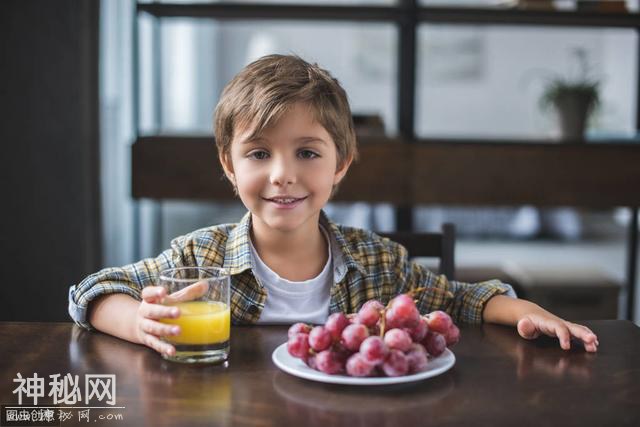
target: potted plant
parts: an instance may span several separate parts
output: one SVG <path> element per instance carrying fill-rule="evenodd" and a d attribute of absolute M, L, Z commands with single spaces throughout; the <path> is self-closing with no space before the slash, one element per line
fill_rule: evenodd
<path fill-rule="evenodd" d="M 553 108 L 557 113 L 559 120 L 562 140 L 583 141 L 588 118 L 600 102 L 599 93 L 600 79 L 591 77 L 585 49 L 578 48 L 573 51 L 579 66 L 579 74 L 577 78 L 571 79 L 560 76 L 556 76 L 550 79 L 544 90 L 540 100 L 541 106 L 545 109 Z"/>

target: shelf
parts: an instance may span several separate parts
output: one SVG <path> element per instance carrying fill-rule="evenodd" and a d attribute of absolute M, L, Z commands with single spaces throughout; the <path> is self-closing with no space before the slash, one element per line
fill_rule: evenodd
<path fill-rule="evenodd" d="M 291 5 L 203 3 L 188 4 L 154 3 L 137 5 L 137 11 L 148 13 L 157 17 L 180 17 L 252 20 L 259 19 L 357 21 L 404 22 L 410 20 L 427 23 L 489 25 L 531 25 L 558 26 L 640 28 L 640 13 L 607 13 L 572 11 L 541 11 L 498 8 L 434 7 L 417 7 L 417 15 L 413 10 L 400 7 Z"/>
<path fill-rule="evenodd" d="M 386 202 L 398 205 L 433 204 L 472 205 L 518 205 L 559 206 L 564 205 L 593 207 L 634 206 L 640 202 L 640 144 L 566 144 L 532 143 L 523 144 L 493 143 L 436 142 L 407 144 L 394 140 L 360 138 L 360 160 L 353 165 L 335 198 L 340 201 Z M 216 148 L 212 137 L 151 136 L 139 138 L 132 147 L 133 196 L 137 198 L 170 199 L 232 200 L 234 196 L 218 162 Z"/>
<path fill-rule="evenodd" d="M 421 8 L 418 13 L 418 20 L 422 22 L 437 23 L 495 25 L 527 25 L 560 26 L 595 27 L 605 28 L 609 27 L 628 28 L 640 28 L 640 13 L 606 13 L 575 11 L 543 11 L 496 8 L 459 8 L 432 7 L 430 8 Z"/>
<path fill-rule="evenodd" d="M 226 4 L 222 3 L 202 4 L 181 4 L 155 3 L 153 4 L 137 4 L 137 12 L 145 12 L 157 17 L 181 17 L 248 20 L 261 19 L 329 20 L 342 21 L 400 21 L 404 15 L 401 10 L 393 7 L 357 6 L 315 6 L 252 4 Z"/>
<path fill-rule="evenodd" d="M 442 138 L 431 137 L 427 138 L 420 138 L 412 142 L 414 143 L 431 144 L 435 143 L 450 144 L 491 145 L 496 146 L 503 145 L 507 145 L 511 146 L 516 145 L 529 146 L 533 145 L 544 146 L 555 146 L 559 145 L 566 146 L 583 146 L 587 145 L 591 147 L 618 145 L 623 146 L 636 145 L 640 148 L 640 139 L 636 137 L 622 138 L 618 137 L 604 138 L 606 137 L 589 138 L 586 140 L 578 140 L 566 141 L 557 139 L 543 138 L 534 139 L 512 138 L 448 138 Z"/>

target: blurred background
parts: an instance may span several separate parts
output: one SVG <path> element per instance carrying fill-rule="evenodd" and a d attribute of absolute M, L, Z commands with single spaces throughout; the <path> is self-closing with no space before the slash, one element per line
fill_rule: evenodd
<path fill-rule="evenodd" d="M 527 180 L 516 199 L 484 196 L 417 199 L 395 203 L 383 195 L 359 199 L 356 191 L 329 205 L 325 211 L 337 222 L 379 231 L 435 231 L 446 221 L 456 225 L 456 279 L 468 281 L 498 278 L 514 285 L 518 293 L 570 319 L 640 318 L 637 293 L 630 301 L 627 286 L 638 281 L 629 257 L 636 258 L 632 218 L 638 206 L 638 86 L 638 1 L 351 0 L 311 1 L 269 0 L 141 2 L 128 0 L 72 1 L 7 1 L 0 5 L 3 46 L 0 73 L 2 107 L 3 187 L 6 192 L 2 238 L 4 286 L 0 290 L 2 320 L 66 320 L 67 287 L 103 267 L 121 265 L 161 253 L 174 237 L 208 225 L 239 221 L 245 208 L 230 195 L 223 197 L 193 195 L 193 181 L 180 182 L 167 198 L 135 188 L 135 174 L 148 167 L 172 175 L 173 162 L 159 151 L 139 162 L 132 155 L 140 141 L 205 140 L 213 146 L 212 114 L 223 86 L 248 63 L 269 53 L 294 53 L 331 71 L 347 89 L 362 149 L 368 143 L 453 146 L 474 147 L 497 146 L 506 153 L 525 144 L 543 153 L 569 146 L 574 156 L 593 156 L 593 147 L 617 158 L 615 166 L 636 179 L 613 183 L 617 197 L 607 198 L 601 184 L 580 187 L 585 203 L 576 198 L 549 197 L 553 204 L 527 195 L 536 177 Z M 592 89 L 597 99 L 580 134 L 573 133 L 551 98 L 560 85 Z M 479 175 L 487 174 L 487 163 L 467 161 L 460 165 Z M 214 153 L 193 166 L 218 168 Z M 530 172 L 541 177 L 557 172 L 544 168 Z M 479 191 L 490 195 L 497 188 L 489 184 Z M 572 159 L 561 159 L 549 168 L 557 167 Z M 500 157 L 490 167 L 500 169 Z M 400 166 L 392 175 L 405 174 Z"/>

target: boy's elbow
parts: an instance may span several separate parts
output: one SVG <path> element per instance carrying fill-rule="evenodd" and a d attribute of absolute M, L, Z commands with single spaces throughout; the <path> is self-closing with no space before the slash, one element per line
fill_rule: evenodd
<path fill-rule="evenodd" d="M 69 289 L 68 296 L 68 314 L 75 324 L 84 329 L 88 330 L 92 330 L 94 329 L 89 321 L 87 314 L 87 306 L 82 305 L 79 301 L 76 294 L 76 285 L 72 285 Z"/>

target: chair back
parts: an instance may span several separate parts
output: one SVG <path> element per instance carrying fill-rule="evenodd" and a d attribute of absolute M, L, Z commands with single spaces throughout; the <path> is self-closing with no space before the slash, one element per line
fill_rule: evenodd
<path fill-rule="evenodd" d="M 442 227 L 442 232 L 436 233 L 403 232 L 383 233 L 378 234 L 402 245 L 407 249 L 410 257 L 426 257 L 439 258 L 439 274 L 443 274 L 450 280 L 454 280 L 455 266 L 454 258 L 455 240 L 455 225 L 451 223 L 445 223 Z"/>

